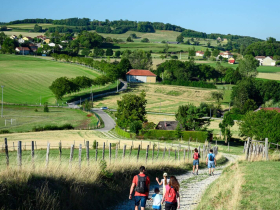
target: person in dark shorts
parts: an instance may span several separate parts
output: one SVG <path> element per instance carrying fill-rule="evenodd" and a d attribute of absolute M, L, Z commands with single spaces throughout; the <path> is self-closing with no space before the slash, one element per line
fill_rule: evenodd
<path fill-rule="evenodd" d="M 171 176 L 170 179 L 169 183 L 166 187 L 166 191 L 164 195 L 163 196 L 162 205 L 165 200 L 165 210 L 176 210 L 180 208 L 180 195 L 179 193 L 180 185 L 178 181 L 175 176 Z"/>
<path fill-rule="evenodd" d="M 134 201 L 135 199 L 135 210 L 136 210 L 140 209 L 138 207 L 140 203 L 141 205 L 141 210 L 145 210 L 146 202 L 148 198 L 149 194 L 150 183 L 150 179 L 149 176 L 145 175 L 145 167 L 143 166 L 142 165 L 139 169 L 140 173 L 139 174 L 134 176 L 130 190 L 129 199 L 132 199 L 132 194 L 135 187 Z"/>
<path fill-rule="evenodd" d="M 200 153 L 199 155 L 198 150 L 199 149 L 195 148 L 193 156 L 193 174 L 196 175 L 194 174 L 198 175 L 198 171 L 199 163 Z M 196 174 L 195 171 L 195 167 L 196 169 Z"/>

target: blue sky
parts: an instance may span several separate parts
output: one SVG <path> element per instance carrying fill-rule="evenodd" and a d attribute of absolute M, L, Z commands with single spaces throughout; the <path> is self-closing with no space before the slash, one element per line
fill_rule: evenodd
<path fill-rule="evenodd" d="M 270 36 L 274 37 L 280 41 L 280 27 L 277 25 L 279 18 L 278 14 L 280 6 L 280 0 L 270 0 L 269 2 L 258 0 L 213 1 L 209 0 L 189 1 L 191 0 L 177 0 L 173 1 L 167 0 L 143 0 L 139 1 L 115 0 L 98 1 L 94 0 L 72 1 L 57 0 L 39 1 L 31 0 L 27 1 L 17 0 L 13 1 L 1 0 L 0 22 L 9 22 L 7 21 L 29 18 L 40 18 L 61 19 L 73 17 L 77 17 L 81 18 L 86 17 L 92 19 L 103 20 L 107 19 L 112 20 L 126 19 L 128 20 L 160 22 L 169 23 L 181 26 L 185 28 L 210 33 L 216 33 L 244 35 L 265 39 Z"/>

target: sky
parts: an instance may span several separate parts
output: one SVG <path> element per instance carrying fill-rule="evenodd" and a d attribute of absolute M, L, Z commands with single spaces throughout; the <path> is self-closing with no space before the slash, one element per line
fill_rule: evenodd
<path fill-rule="evenodd" d="M 38 18 L 61 19 L 76 17 L 83 18 L 83 17 L 102 21 L 106 19 L 113 20 L 117 20 L 121 19 L 126 20 L 160 22 L 174 24 L 185 28 L 208 33 L 216 33 L 240 35 L 250 36 L 263 39 L 269 37 L 273 37 L 280 41 L 280 28 L 277 23 L 279 19 L 278 15 L 280 4 L 280 0 L 270 0 L 269 2 L 258 0 L 213 1 L 209 0 L 189 1 L 191 0 L 143 0 L 139 1 L 123 0 L 106 0 L 101 1 L 91 0 L 76 1 L 70 0 L 57 0 L 39 1 L 31 0 L 27 1 L 17 0 L 11 1 L 5 0 L 1 0 L 0 9 L 0 22 L 8 22 L 13 20 L 17 20 L 31 18 Z"/>

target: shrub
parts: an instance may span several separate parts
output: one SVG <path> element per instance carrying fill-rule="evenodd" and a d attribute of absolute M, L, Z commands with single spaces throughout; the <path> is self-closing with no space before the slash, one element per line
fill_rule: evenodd
<path fill-rule="evenodd" d="M 33 111 L 38 112 L 38 109 L 37 108 Z"/>
<path fill-rule="evenodd" d="M 138 134 L 141 129 L 142 129 L 142 125 L 141 121 L 135 121 L 131 123 L 130 124 L 130 132 Z"/>
<path fill-rule="evenodd" d="M 117 134 L 126 138 L 135 138 L 135 134 L 132 134 L 121 129 L 121 128 L 117 126 L 116 125 L 115 130 Z"/>
<path fill-rule="evenodd" d="M 176 56 L 171 56 L 171 59 L 178 59 L 178 56 L 174 55 Z"/>
<path fill-rule="evenodd" d="M 6 134 L 11 132 L 8 130 L 0 130 L 0 134 Z"/>
<path fill-rule="evenodd" d="M 59 126 L 55 125 L 51 125 L 39 126 L 34 126 L 32 129 L 33 132 L 43 131 L 52 130 L 67 130 L 74 129 L 74 127 L 70 124 L 66 124 Z"/>
<path fill-rule="evenodd" d="M 46 101 L 44 104 L 44 112 L 49 112 L 48 103 Z"/>

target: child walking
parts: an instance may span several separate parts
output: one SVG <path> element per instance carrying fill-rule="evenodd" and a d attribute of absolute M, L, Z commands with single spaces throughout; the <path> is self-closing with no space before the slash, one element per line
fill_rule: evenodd
<path fill-rule="evenodd" d="M 153 194 L 151 200 L 153 200 L 153 207 L 152 205 L 153 210 L 161 210 L 161 203 L 163 196 L 160 194 L 159 193 L 160 191 L 158 190 L 160 189 L 156 187 L 154 190 L 155 194 Z"/>
<path fill-rule="evenodd" d="M 168 176 L 167 173 L 163 173 L 163 180 L 162 178 L 160 183 L 158 177 L 156 177 L 156 180 L 159 185 L 163 185 L 163 194 L 165 194 L 166 188 L 167 184 L 168 186 L 169 180 L 167 177 Z"/>

